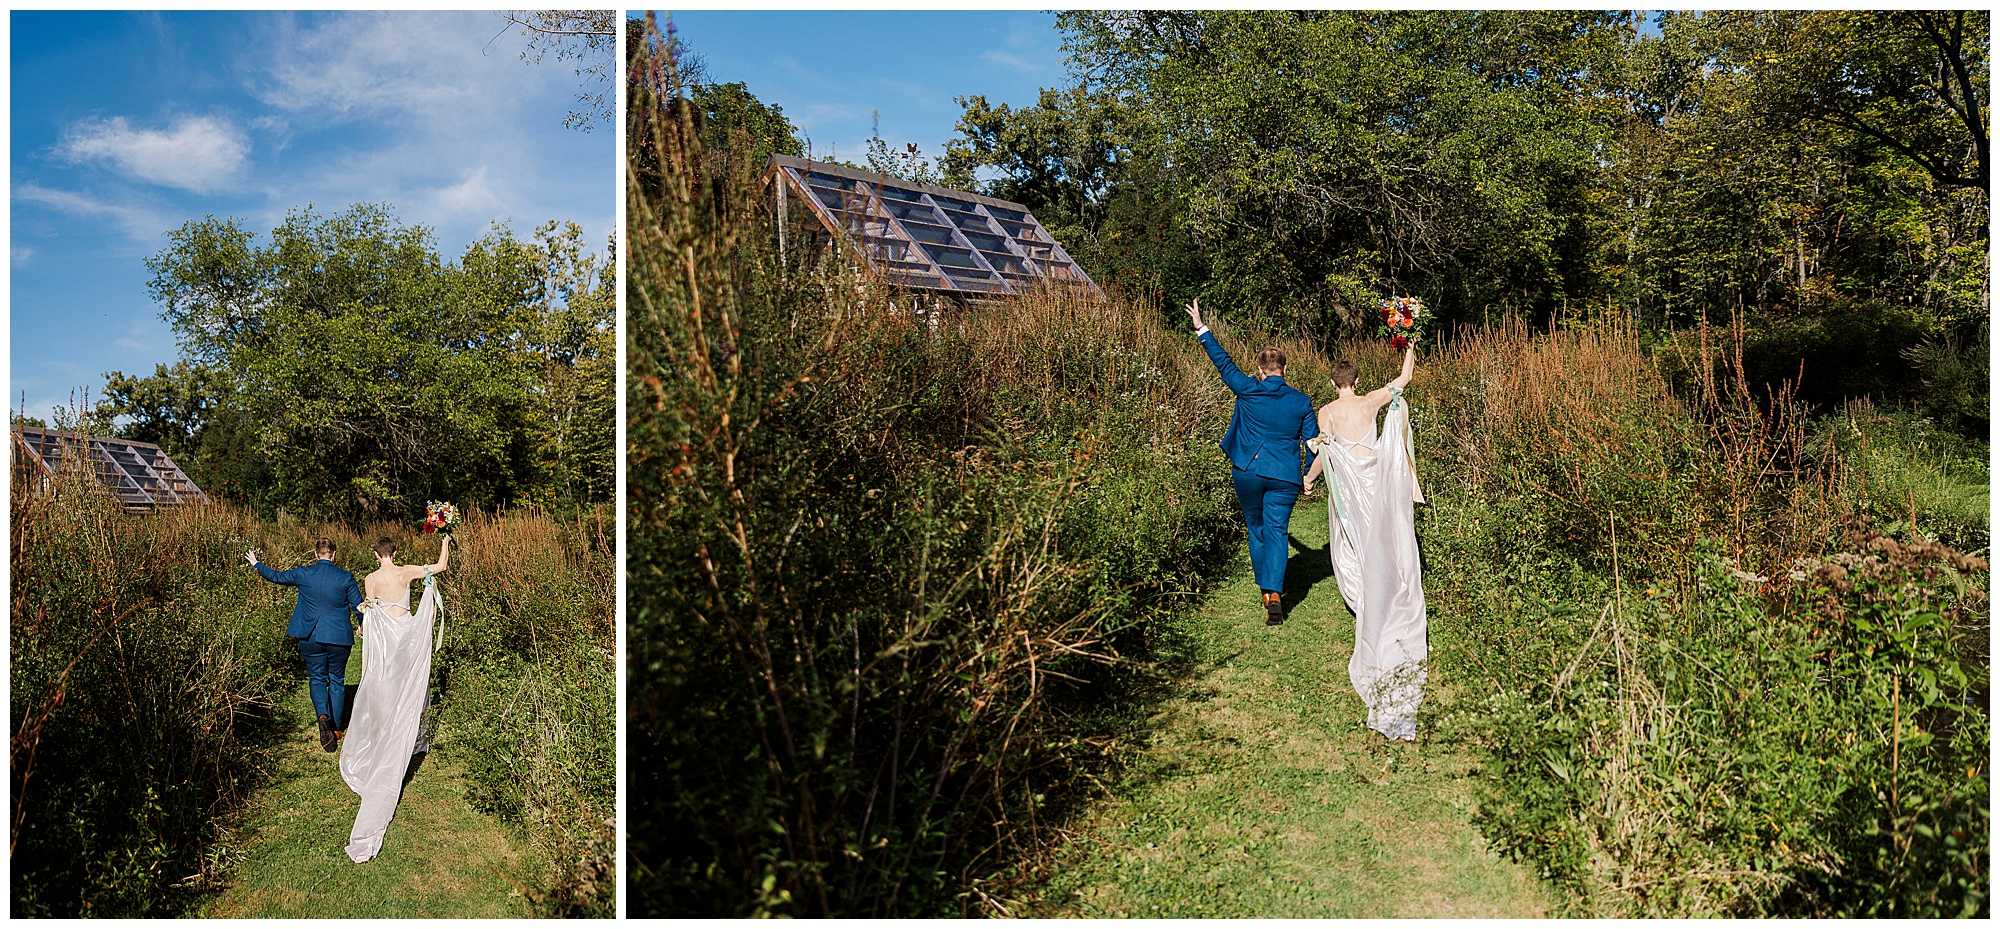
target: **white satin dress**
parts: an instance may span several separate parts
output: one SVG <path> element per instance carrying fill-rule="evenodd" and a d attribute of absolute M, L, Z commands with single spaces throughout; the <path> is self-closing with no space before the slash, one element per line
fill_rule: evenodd
<path fill-rule="evenodd" d="M 363 622 L 363 665 L 361 678 L 339 762 L 342 779 L 362 800 L 345 851 L 357 863 L 369 860 L 380 851 L 387 828 L 396 811 L 408 767 L 415 750 L 422 715 L 427 701 L 432 651 L 431 633 L 439 602 L 434 586 L 428 583 L 416 611 L 408 612 L 408 594 L 394 606 L 402 608 L 402 616 L 379 600 L 367 602 Z"/>
<path fill-rule="evenodd" d="M 1394 389 L 1381 433 L 1373 443 L 1353 442 L 1327 429 L 1319 453 L 1327 482 L 1332 562 L 1340 592 L 1356 618 L 1355 649 L 1348 668 L 1352 684 L 1368 708 L 1368 726 L 1388 738 L 1414 741 L 1416 719 L 1427 674 L 1427 614 L 1414 526 L 1413 504 L 1424 500 L 1415 478 L 1408 407 L 1400 389 Z M 1355 454 L 1362 447 L 1375 454 Z"/>

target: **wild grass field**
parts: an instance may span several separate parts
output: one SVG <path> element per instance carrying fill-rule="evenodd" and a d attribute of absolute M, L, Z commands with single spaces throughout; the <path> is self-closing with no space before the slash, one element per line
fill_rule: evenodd
<path fill-rule="evenodd" d="M 66 472 L 44 483 L 16 469 L 11 508 L 12 913 L 24 916 L 188 916 L 239 883 L 301 893 L 281 856 L 265 855 L 242 828 L 252 813 L 305 815 L 326 828 L 291 840 L 338 854 L 354 801 L 335 775 L 309 793 L 295 788 L 303 665 L 284 631 L 293 592 L 259 579 L 240 558 L 251 547 L 280 569 L 305 561 L 317 534 L 335 539 L 343 567 L 368 570 L 376 536 L 397 537 L 410 557 L 435 556 L 436 543 L 399 524 L 352 527 L 262 522 L 234 506 L 201 506 L 127 515 L 83 473 Z M 613 905 L 610 865 L 614 789 L 614 592 L 612 521 L 603 509 L 559 518 L 531 511 L 469 515 L 445 578 L 444 647 L 434 659 L 437 730 L 431 776 L 444 769 L 463 792 L 450 815 L 515 837 L 511 857 L 532 863 L 515 872 L 518 912 L 609 914 Z M 330 900 L 305 892 L 293 915 L 329 915 Z M 414 819 L 398 819 L 388 843 L 421 841 Z M 268 872 L 241 873 L 246 861 Z"/>
<path fill-rule="evenodd" d="M 1330 845 L 1295 860 L 1215 830 L 1256 829 L 1222 792 L 1191 802 L 1162 768 L 1227 769 L 1271 741 L 1334 754 L 1259 794 L 1302 836 L 1329 820 L 1304 809 L 1315 778 L 1384 763 L 1301 713 L 1341 704 L 1343 682 L 1298 652 L 1262 645 L 1253 659 L 1286 698 L 1233 693 L 1266 727 L 1248 745 L 1180 730 L 1172 701 L 1231 676 L 1238 653 L 1217 644 L 1242 532 L 1217 441 L 1229 416 L 1229 396 L 1170 309 L 1115 293 L 1105 300 L 1054 292 L 954 306 L 882 287 L 839 247 L 792 231 L 782 253 L 751 166 L 705 148 L 693 108 L 670 95 L 633 106 L 629 381 L 630 872 L 633 915 L 945 915 L 1019 912 L 1381 914 L 1424 910 L 1338 886 L 1382 848 Z M 1741 326 L 1641 332 L 1609 310 L 1538 322 L 1507 317 L 1438 334 L 1411 387 L 1434 664 L 1421 773 L 1394 782 L 1446 834 L 1481 842 L 1429 860 L 1489 871 L 1440 877 L 1444 894 L 1507 887 L 1517 915 L 1978 915 L 1988 912 L 1988 575 L 1985 448 L 1900 409 L 1807 407 L 1787 385 L 1759 386 L 1744 372 Z M 1277 895 L 1238 909 L 1217 893 L 1255 894 L 1246 885 L 1186 886 L 1202 847 L 1318 869 L 1327 895 Z M 1370 384 L 1392 375 L 1386 346 L 1267 336 L 1245 322 L 1224 338 L 1239 358 L 1263 343 L 1290 351 L 1288 381 L 1326 400 L 1329 355 L 1356 356 Z M 1121 809 L 1180 816 L 1179 826 L 1119 820 Z M 1103 856 L 1122 836 L 1145 835 L 1150 852 Z M 1529 889 L 1495 865 L 1499 855 L 1527 868 Z"/>

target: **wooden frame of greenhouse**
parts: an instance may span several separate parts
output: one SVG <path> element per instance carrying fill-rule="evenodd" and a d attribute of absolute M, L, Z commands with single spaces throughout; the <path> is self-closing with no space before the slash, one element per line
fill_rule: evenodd
<path fill-rule="evenodd" d="M 989 197 L 802 158 L 774 154 L 766 170 L 765 181 L 773 187 L 781 241 L 790 222 L 791 200 L 802 202 L 828 234 L 850 245 L 876 279 L 913 290 L 947 294 L 963 299 L 1010 295 L 1050 286 L 1076 288 L 1102 298 L 1103 293 L 1025 206 Z"/>
<path fill-rule="evenodd" d="M 12 430 L 13 444 L 18 451 L 17 466 L 26 466 L 44 487 L 70 459 L 82 457 L 95 477 L 116 496 L 127 511 L 144 512 L 166 505 L 210 502 L 207 496 L 159 446 L 148 443 L 17 424 Z"/>

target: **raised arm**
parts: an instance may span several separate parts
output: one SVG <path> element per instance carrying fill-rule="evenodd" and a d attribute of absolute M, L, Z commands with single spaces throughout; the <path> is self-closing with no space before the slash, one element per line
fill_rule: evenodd
<path fill-rule="evenodd" d="M 296 569 L 280 572 L 255 559 L 254 554 L 249 554 L 252 566 L 265 580 L 275 583 L 288 586 L 297 586 L 299 582 L 296 576 Z"/>
<path fill-rule="evenodd" d="M 439 560 L 435 564 L 428 566 L 432 575 L 444 573 L 447 569 L 449 560 L 449 554 L 452 538 L 449 534 L 443 535 Z"/>
<path fill-rule="evenodd" d="M 1406 348 L 1401 371 L 1398 377 L 1388 383 L 1387 387 L 1400 389 L 1407 386 L 1413 376 L 1414 370 L 1414 343 L 1410 343 Z"/>
<path fill-rule="evenodd" d="M 1414 371 L 1414 343 L 1406 347 L 1401 373 L 1383 387 L 1369 393 L 1365 398 L 1372 405 L 1378 407 L 1390 401 L 1393 391 L 1406 387 L 1412 378 Z"/>
<path fill-rule="evenodd" d="M 1233 393 L 1240 394 L 1255 387 L 1257 381 L 1242 372 L 1203 321 L 1197 299 L 1185 307 L 1196 330 L 1197 336 L 1225 383 Z"/>

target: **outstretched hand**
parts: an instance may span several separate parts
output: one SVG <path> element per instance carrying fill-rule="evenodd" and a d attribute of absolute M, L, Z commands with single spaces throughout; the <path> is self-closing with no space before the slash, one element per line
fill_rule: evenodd
<path fill-rule="evenodd" d="M 258 560 L 254 552 L 255 551 L 245 551 L 244 556 L 247 563 L 253 566 L 258 564 Z"/>
<path fill-rule="evenodd" d="M 1194 327 L 1197 331 L 1205 327 L 1199 308 L 1199 300 L 1196 298 L 1183 308 L 1188 314 Z"/>

